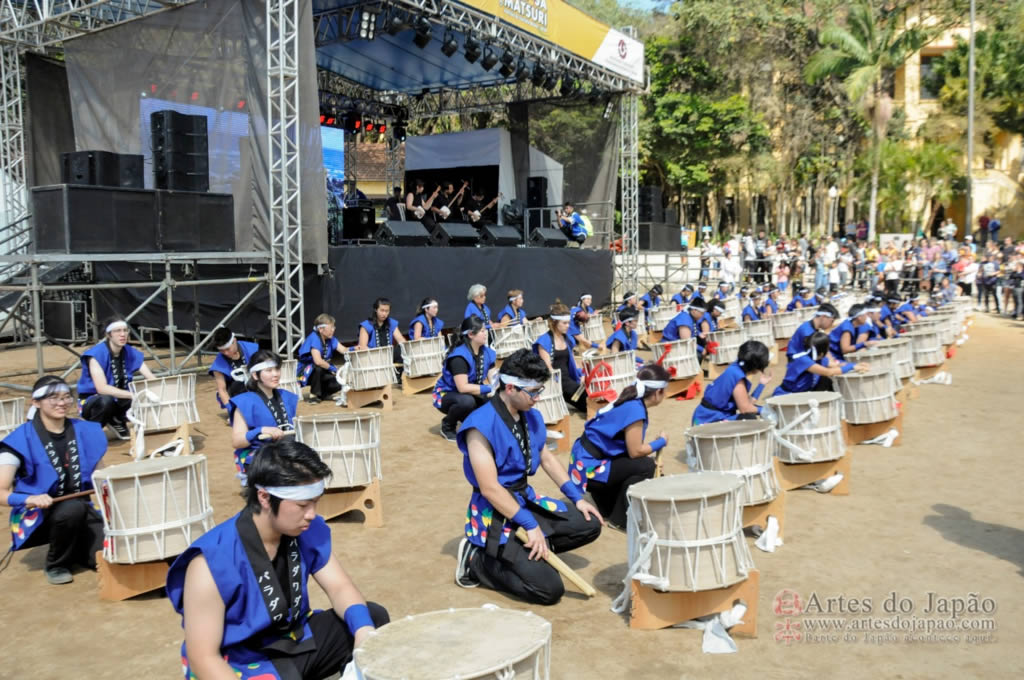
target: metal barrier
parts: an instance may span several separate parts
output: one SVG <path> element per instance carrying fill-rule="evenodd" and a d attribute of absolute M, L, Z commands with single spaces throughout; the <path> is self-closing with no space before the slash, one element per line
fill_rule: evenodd
<path fill-rule="evenodd" d="M 588 218 L 593 228 L 593 234 L 588 236 L 585 247 L 604 249 L 610 247 L 614 234 L 615 205 L 613 201 L 595 202 L 574 204 L 575 211 Z M 538 214 L 536 221 L 543 227 L 549 227 L 558 228 L 558 215 L 563 206 L 553 206 L 533 207 L 525 208 L 523 230 L 524 244 L 529 244 L 530 238 L 530 214 Z M 549 212 L 551 217 L 550 221 L 544 222 L 544 211 Z"/>

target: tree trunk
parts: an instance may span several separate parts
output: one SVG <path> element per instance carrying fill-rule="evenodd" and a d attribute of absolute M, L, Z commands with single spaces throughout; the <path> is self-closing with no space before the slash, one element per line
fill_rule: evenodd
<path fill-rule="evenodd" d="M 873 142 L 875 147 L 873 151 L 870 202 L 868 224 L 867 241 L 872 241 L 877 233 L 877 227 L 876 223 L 877 211 L 878 186 L 880 170 L 880 145 L 877 139 Z"/>

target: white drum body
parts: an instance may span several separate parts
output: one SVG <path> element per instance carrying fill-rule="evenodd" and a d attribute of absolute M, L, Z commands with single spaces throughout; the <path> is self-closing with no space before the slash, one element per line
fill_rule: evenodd
<path fill-rule="evenodd" d="M 133 394 L 132 414 L 134 418 L 142 422 L 147 433 L 175 429 L 184 423 L 199 423 L 199 416 L 195 398 L 196 375 L 192 374 L 183 374 L 150 380 L 136 380 L 129 383 L 129 391 Z M 144 391 L 155 395 L 156 400 L 148 400 L 145 395 L 140 396 Z"/>
<path fill-rule="evenodd" d="M 771 317 L 775 338 L 789 340 L 802 322 L 801 312 L 795 311 L 793 312 L 779 312 Z"/>
<path fill-rule="evenodd" d="M 754 564 L 742 532 L 743 481 L 734 475 L 716 472 L 701 472 L 649 479 L 632 485 L 628 488 L 627 536 L 630 566 L 639 561 L 646 567 L 634 575 L 635 579 L 662 591 L 697 591 L 718 589 L 746 580 Z"/>
<path fill-rule="evenodd" d="M 844 355 L 845 360 L 854 363 L 865 363 L 870 364 L 872 370 L 877 370 L 889 373 L 893 382 L 893 392 L 898 391 L 902 386 L 900 379 L 898 359 L 896 347 L 881 344 L 873 347 Z"/>
<path fill-rule="evenodd" d="M 551 624 L 530 612 L 521 612 L 488 605 L 479 609 L 452 609 L 426 613 L 395 620 L 375 631 L 354 652 L 354 662 L 364 680 L 512 680 L 546 680 L 550 679 Z"/>
<path fill-rule="evenodd" d="M 776 498 L 780 490 L 773 462 L 775 440 L 772 434 L 773 424 L 762 420 L 738 420 L 711 423 L 693 426 L 685 431 L 687 443 L 687 463 L 700 471 L 728 472 L 740 476 L 744 483 L 744 491 L 740 500 L 743 505 L 755 505 L 768 502 Z"/>
<path fill-rule="evenodd" d="M 910 339 L 902 338 L 895 338 L 887 340 L 881 342 L 877 347 L 892 349 L 895 356 L 896 376 L 901 379 L 907 379 L 913 376 L 915 372 L 912 343 Z"/>
<path fill-rule="evenodd" d="M 893 375 L 887 371 L 874 368 L 866 373 L 850 372 L 833 378 L 843 401 L 844 417 L 850 424 L 867 424 L 883 422 L 896 417 L 898 412 L 894 396 Z"/>
<path fill-rule="evenodd" d="M 360 413 L 324 414 L 299 416 L 294 419 L 295 439 L 313 448 L 331 469 L 333 474 L 326 484 L 329 489 L 364 486 L 382 477 L 380 445 L 380 417 L 379 413 L 359 412 Z"/>
<path fill-rule="evenodd" d="M 937 366 L 943 364 L 945 360 L 945 349 L 941 341 L 939 327 L 930 327 L 919 330 L 915 330 L 905 333 L 901 337 L 911 340 L 912 345 L 914 366 L 919 368 Z"/>
<path fill-rule="evenodd" d="M 166 559 L 178 555 L 212 526 L 212 509 L 209 496 L 206 457 L 201 455 L 149 459 L 106 467 L 93 473 L 92 482 L 99 498 L 105 533 L 104 558 L 109 562 L 127 564 Z"/>
<path fill-rule="evenodd" d="M 814 318 L 818 310 L 816 306 L 812 307 L 802 307 L 795 312 L 799 314 L 801 324 Z"/>
<path fill-rule="evenodd" d="M 779 417 L 775 432 L 779 445 L 776 454 L 780 461 L 787 463 L 814 463 L 840 459 L 845 453 L 845 445 L 842 433 L 842 401 L 839 394 L 832 392 L 806 392 L 781 395 L 769 398 L 767 402 Z"/>
<path fill-rule="evenodd" d="M 702 374 L 696 351 L 696 339 L 691 337 L 686 339 L 663 343 L 656 343 L 652 345 L 653 355 L 656 362 L 660 362 L 665 369 L 671 371 L 675 368 L 674 379 L 688 378 Z M 662 356 L 667 353 L 669 355 L 662 360 Z"/>
<path fill-rule="evenodd" d="M 650 312 L 649 330 L 656 331 L 660 331 L 664 329 L 665 325 L 673 319 L 677 314 L 674 305 L 658 307 Z"/>
<path fill-rule="evenodd" d="M 940 343 L 945 346 L 949 346 L 954 344 L 962 326 L 956 317 L 954 312 L 949 314 L 931 316 L 927 318 L 934 318 L 939 321 L 938 327 Z"/>
<path fill-rule="evenodd" d="M 529 341 L 530 346 L 540 338 L 545 333 L 549 330 L 548 322 L 544 319 L 539 317 L 535 319 L 526 321 L 525 326 L 526 337 Z"/>
<path fill-rule="evenodd" d="M 712 342 L 719 343 L 715 353 L 710 355 L 711 362 L 717 365 L 730 364 L 737 361 L 739 348 L 745 340 L 745 330 L 738 328 L 720 330 L 710 333 L 708 339 L 709 344 Z"/>
<path fill-rule="evenodd" d="M 501 328 L 496 328 L 492 329 L 493 336 L 489 346 L 496 352 L 497 358 L 504 359 L 520 349 L 529 349 L 531 344 L 526 334 L 526 329 L 521 325 L 514 325 Z"/>
<path fill-rule="evenodd" d="M 395 379 L 395 374 L 393 362 L 393 347 L 389 345 L 383 347 L 371 348 L 363 350 L 353 350 L 346 353 L 347 359 L 351 365 L 348 374 L 348 385 L 355 390 L 364 390 L 381 388 L 393 384 Z"/>
<path fill-rule="evenodd" d="M 776 341 L 772 321 L 767 319 L 758 321 L 748 321 L 744 326 L 745 338 L 749 340 L 759 341 L 769 349 L 770 355 L 775 355 L 776 351 Z"/>
<path fill-rule="evenodd" d="M 605 338 L 605 332 L 602 315 L 596 311 L 594 314 L 590 315 L 587 321 L 581 329 L 583 336 L 589 341 L 593 343 L 601 343 Z"/>
<path fill-rule="evenodd" d="M 26 421 L 26 412 L 25 405 L 26 401 L 24 397 L 19 397 L 11 399 L 0 400 L 0 438 L 4 437 Z"/>
<path fill-rule="evenodd" d="M 739 299 L 732 295 L 731 295 L 724 300 L 725 305 L 725 309 L 723 313 L 723 316 L 731 317 L 737 320 L 741 320 L 741 307 Z"/>
<path fill-rule="evenodd" d="M 411 377 L 431 376 L 438 375 L 442 372 L 444 355 L 446 350 L 445 343 L 443 336 L 421 338 L 417 340 L 410 340 L 400 346 L 405 366 L 405 374 Z"/>
<path fill-rule="evenodd" d="M 301 396 L 301 387 L 299 386 L 297 373 L 298 369 L 298 362 L 294 359 L 287 359 L 282 361 L 281 366 L 281 373 L 279 383 L 279 388 Z"/>
<path fill-rule="evenodd" d="M 642 339 L 646 336 L 648 329 L 644 311 L 641 309 L 635 318 L 637 323 L 635 331 L 640 339 Z"/>
<path fill-rule="evenodd" d="M 588 388 L 589 393 L 594 393 L 611 391 L 618 395 L 626 387 L 636 383 L 636 359 L 633 351 L 602 355 L 584 356 L 581 360 L 585 375 L 592 376 Z"/>
<path fill-rule="evenodd" d="M 545 388 L 535 407 L 542 415 L 546 424 L 552 424 L 559 423 L 569 412 L 562 392 L 561 381 L 561 371 L 557 369 L 551 372 L 551 376 L 545 384 Z"/>

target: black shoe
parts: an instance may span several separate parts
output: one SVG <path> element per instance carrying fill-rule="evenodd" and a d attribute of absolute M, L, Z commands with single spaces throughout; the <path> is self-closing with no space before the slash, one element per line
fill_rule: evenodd
<path fill-rule="evenodd" d="M 459 545 L 455 575 L 455 583 L 459 586 L 468 589 L 478 587 L 480 582 L 471 576 L 470 563 L 474 555 L 477 551 L 478 547 L 470 543 L 467 538 L 463 538 Z"/>
<path fill-rule="evenodd" d="M 109 426 L 119 440 L 128 440 L 130 437 L 129 429 L 124 421 L 117 420 L 109 422 Z"/>
<path fill-rule="evenodd" d="M 454 426 L 449 425 L 446 421 L 442 421 L 440 429 L 440 433 L 443 438 L 449 441 L 457 441 L 457 431 Z"/>
<path fill-rule="evenodd" d="M 307 403 L 312 404 L 318 404 L 322 402 L 321 398 L 315 395 L 311 394 L 306 399 Z"/>

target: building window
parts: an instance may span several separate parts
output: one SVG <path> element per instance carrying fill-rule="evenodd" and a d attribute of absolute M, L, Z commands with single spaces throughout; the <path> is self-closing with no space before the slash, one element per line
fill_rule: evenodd
<path fill-rule="evenodd" d="M 933 74 L 933 70 L 934 60 L 942 58 L 937 56 L 921 56 L 920 61 L 920 100 L 933 100 L 938 98 L 938 93 L 933 91 L 929 87 L 929 82 Z"/>

